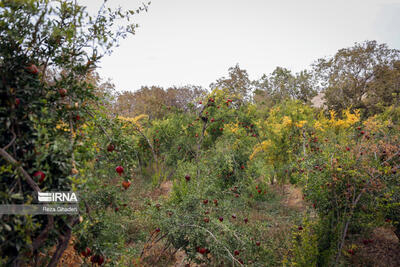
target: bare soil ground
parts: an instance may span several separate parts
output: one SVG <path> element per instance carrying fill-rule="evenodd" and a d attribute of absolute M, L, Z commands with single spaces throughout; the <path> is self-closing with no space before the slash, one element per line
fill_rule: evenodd
<path fill-rule="evenodd" d="M 169 180 L 167 181 L 162 182 L 160 186 L 154 190 L 152 191 L 150 195 L 153 200 L 157 199 L 161 196 L 167 197 L 172 189 L 173 183 L 173 182 Z"/>
<path fill-rule="evenodd" d="M 350 262 L 351 262 L 353 266 L 374 267 L 396 267 L 400 266 L 400 245 L 399 240 L 393 231 L 392 227 L 379 227 L 374 230 L 369 238 L 372 242 L 364 245 L 364 239 L 358 239 L 356 252 L 354 256 L 351 256 Z"/>
<path fill-rule="evenodd" d="M 284 185 L 284 194 L 283 205 L 287 206 L 289 208 L 299 210 L 304 210 L 305 206 L 304 204 L 303 195 L 301 189 L 292 185 Z"/>

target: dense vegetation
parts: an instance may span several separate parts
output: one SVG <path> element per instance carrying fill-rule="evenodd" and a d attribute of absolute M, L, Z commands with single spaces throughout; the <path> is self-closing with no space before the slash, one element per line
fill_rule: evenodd
<path fill-rule="evenodd" d="M 129 22 L 136 13 L 146 10 L 147 5 L 130 11 L 108 9 L 105 3 L 94 18 L 83 9 L 73 1 L 0 1 L 0 94 L 1 98 L 0 173 L 0 204 L 36 203 L 32 192 L 77 190 L 80 196 L 81 215 L 33 216 L 0 215 L 0 266 L 55 266 L 61 261 L 72 261 L 76 265 L 139 266 L 172 266 L 177 255 L 183 255 L 182 264 L 213 266 L 344 266 L 374 260 L 357 252 L 374 241 L 370 236 L 375 229 L 384 226 L 400 238 L 400 52 L 376 41 L 367 41 L 338 51 L 333 57 L 317 60 L 310 69 L 295 74 L 281 67 L 255 81 L 250 80 L 246 71 L 237 65 L 229 69 L 229 76 L 220 78 L 207 89 L 192 85 L 164 89 L 156 86 L 144 87 L 134 92 L 114 92 L 112 82 L 103 83 L 95 70 L 99 60 L 138 26 Z M 301 192 L 301 204 L 296 208 L 284 202 L 286 194 L 294 190 Z M 325 103 L 311 103 L 317 94 L 325 95 Z M 64 256 L 71 249 L 75 255 Z"/>

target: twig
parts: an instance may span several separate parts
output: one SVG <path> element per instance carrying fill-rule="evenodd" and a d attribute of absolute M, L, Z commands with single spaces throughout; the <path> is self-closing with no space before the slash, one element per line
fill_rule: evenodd
<path fill-rule="evenodd" d="M 341 253 L 347 233 L 349 224 L 351 220 L 355 207 L 361 197 L 361 196 L 364 191 L 362 190 L 357 197 L 352 203 L 352 208 L 351 206 L 350 214 L 347 220 L 342 234 L 340 246 L 339 246 L 335 261 L 334 266 L 337 266 Z"/>
<path fill-rule="evenodd" d="M 13 127 L 11 131 L 13 136 L 13 137 L 9 144 L 8 144 L 2 149 L 6 150 L 14 143 L 16 139 L 16 135 L 14 131 L 14 129 Z"/>
<path fill-rule="evenodd" d="M 157 263 L 160 259 L 161 257 L 169 247 L 171 244 L 172 243 L 167 243 L 166 245 L 165 243 L 163 250 L 162 251 L 155 262 Z"/>
<path fill-rule="evenodd" d="M 389 158 L 380 164 L 382 165 L 388 162 L 398 155 L 400 154 L 400 150 L 399 150 Z"/>
<path fill-rule="evenodd" d="M 366 187 L 371 181 L 376 179 L 379 175 L 375 176 L 374 177 L 371 173 L 367 172 L 368 175 L 371 176 L 371 180 L 370 178 L 367 183 L 357 196 L 355 199 L 353 196 L 353 201 L 352 201 L 349 213 L 350 213 L 345 224 L 345 226 L 342 235 L 340 244 L 337 252 L 335 261 L 334 266 L 337 266 L 341 252 L 342 249 L 344 244 L 345 238 L 347 234 L 348 227 L 353 215 L 354 210 L 362 195 L 365 191 Z"/>
<path fill-rule="evenodd" d="M 93 220 L 90 214 L 90 208 L 87 202 L 86 201 L 85 199 L 84 202 L 86 213 L 87 213 L 90 220 L 93 221 Z"/>
<path fill-rule="evenodd" d="M 4 150 L 5 149 L 0 148 L 0 155 L 8 162 L 14 166 L 18 168 L 17 169 L 24 177 L 31 188 L 36 192 L 40 192 L 40 188 L 39 187 L 27 172 L 21 167 L 19 162 L 18 162 L 8 153 Z"/>
<path fill-rule="evenodd" d="M 153 146 L 150 141 L 143 133 L 137 125 L 132 122 L 128 121 L 127 122 L 131 124 L 134 128 L 146 141 L 150 147 L 152 152 L 152 154 L 156 164 L 156 172 L 158 172 L 158 159 L 157 154 L 156 154 Z"/>
<path fill-rule="evenodd" d="M 29 46 L 32 47 L 36 41 L 37 37 L 37 34 L 39 30 L 39 26 L 47 12 L 47 8 L 48 4 L 46 1 L 46 4 L 44 8 L 44 10 L 40 16 L 35 24 L 34 29 L 34 31 L 32 35 L 32 40 Z"/>
<path fill-rule="evenodd" d="M 159 241 L 167 236 L 167 234 L 165 234 L 160 237 L 155 241 L 154 242 L 154 243 L 158 243 Z"/>
<path fill-rule="evenodd" d="M 32 250 L 35 251 L 39 248 L 41 247 L 41 246 L 47 238 L 49 232 L 52 227 L 53 227 L 54 223 L 54 217 L 50 215 L 47 216 L 48 220 L 47 224 L 45 228 L 33 242 L 32 245 Z"/>
<path fill-rule="evenodd" d="M 42 72 L 41 83 L 43 83 L 46 75 L 46 72 L 50 58 L 50 55 L 49 55 L 46 60 L 44 64 L 44 66 Z M 49 52 L 49 49 L 48 50 Z"/>
<path fill-rule="evenodd" d="M 145 243 L 146 244 L 150 242 L 153 238 L 154 237 L 152 236 L 158 232 L 154 231 L 153 231 L 149 238 Z M 144 253 L 145 247 L 145 246 L 144 244 L 140 257 L 138 258 L 141 258 Z M 157 235 L 154 236 L 155 238 Z"/>
<path fill-rule="evenodd" d="M 68 246 L 69 241 L 71 237 L 71 235 L 72 229 L 75 224 L 79 222 L 79 218 L 75 218 L 75 221 L 73 218 L 75 217 L 70 217 L 70 219 L 68 223 L 66 224 L 67 228 L 64 238 L 60 237 L 60 242 L 57 246 L 55 253 L 54 253 L 50 262 L 47 267 L 56 267 L 61 257 L 65 250 Z M 71 226 L 67 224 L 71 222 Z"/>
<path fill-rule="evenodd" d="M 74 150 L 75 140 L 74 135 L 74 131 L 72 119 L 72 115 L 70 114 L 69 122 L 71 134 L 70 133 L 71 149 L 71 157 L 74 168 L 75 167 L 75 163 Z"/>
<path fill-rule="evenodd" d="M 304 127 L 302 131 L 303 141 L 303 156 L 306 157 L 306 146 L 305 145 L 306 137 Z"/>
<path fill-rule="evenodd" d="M 100 128 L 107 137 L 108 138 L 111 143 L 112 141 L 112 139 L 108 134 L 102 125 L 97 123 L 96 122 L 94 115 L 88 110 L 87 109 L 83 109 L 94 119 L 95 124 L 100 127 Z"/>
<path fill-rule="evenodd" d="M 207 232 L 210 236 L 226 250 L 228 254 L 232 259 L 233 261 L 238 263 L 241 266 L 243 266 L 230 252 L 226 247 L 221 244 L 212 232 L 211 232 L 207 229 L 201 226 L 195 225 L 179 225 L 182 227 L 191 227 L 200 228 Z"/>
<path fill-rule="evenodd" d="M 201 146 L 203 142 L 205 133 L 205 131 L 207 127 L 208 118 L 206 119 L 202 119 L 204 118 L 202 115 L 202 114 L 206 107 L 206 105 L 204 105 L 202 109 L 200 111 L 198 115 L 198 116 L 203 123 L 202 133 L 199 142 L 198 140 L 197 148 L 195 156 L 197 162 L 198 162 L 198 158 L 200 153 Z M 200 173 L 199 167 L 197 165 L 197 178 L 199 177 Z"/>

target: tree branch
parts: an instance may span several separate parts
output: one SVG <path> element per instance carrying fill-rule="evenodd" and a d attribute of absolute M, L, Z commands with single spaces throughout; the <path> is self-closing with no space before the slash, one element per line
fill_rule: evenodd
<path fill-rule="evenodd" d="M 32 250 L 34 251 L 41 247 L 41 246 L 46 239 L 51 228 L 53 227 L 54 223 L 54 217 L 50 215 L 47 216 L 48 220 L 47 224 L 45 228 L 33 242 L 32 245 Z"/>
<path fill-rule="evenodd" d="M 41 14 L 36 22 L 34 27 L 34 31 L 32 35 L 32 39 L 29 46 L 32 47 L 36 41 L 37 37 L 37 34 L 39 30 L 39 26 L 47 12 L 47 8 L 48 4 L 46 1 L 46 4 L 44 8 L 44 10 Z"/>
<path fill-rule="evenodd" d="M 68 246 L 69 241 L 71 237 L 72 229 L 75 224 L 79 222 L 79 217 L 74 219 L 73 215 L 72 217 L 71 215 L 70 219 L 66 225 L 68 227 L 67 228 L 66 232 L 63 239 L 61 236 L 59 244 L 57 246 L 56 250 L 53 255 L 50 262 L 47 266 L 48 267 L 56 267 L 61 257 L 65 250 Z M 71 223 L 71 226 L 67 224 Z"/>
<path fill-rule="evenodd" d="M 16 135 L 13 127 L 11 131 L 13 136 L 13 137 L 9 144 L 8 144 L 2 149 L 6 150 L 14 143 L 16 139 Z"/>
<path fill-rule="evenodd" d="M 31 188 L 36 192 L 40 192 L 40 188 L 27 172 L 21 167 L 19 162 L 18 162 L 8 153 L 4 150 L 5 149 L 0 148 L 0 155 L 9 163 L 16 167 L 17 167 L 17 169 L 24 177 Z"/>
<path fill-rule="evenodd" d="M 193 227 L 202 229 L 207 232 L 210 236 L 226 250 L 228 254 L 232 259 L 233 261 L 238 263 L 241 266 L 243 266 L 230 252 L 226 247 L 221 244 L 212 232 L 211 232 L 207 229 L 201 226 L 195 225 L 179 225 L 182 227 Z"/>
<path fill-rule="evenodd" d="M 153 157 L 156 163 L 157 169 L 158 171 L 158 159 L 153 146 L 150 141 L 142 132 L 137 125 L 132 122 L 128 121 L 127 122 L 129 123 L 134 127 L 137 132 L 139 132 L 139 133 L 146 141 L 150 147 L 152 152 Z"/>
<path fill-rule="evenodd" d="M 100 128 L 107 137 L 108 138 L 111 143 L 112 141 L 112 139 L 108 134 L 104 128 L 101 124 L 96 123 L 95 117 L 94 116 L 89 110 L 85 109 L 86 112 L 93 118 L 96 125 L 100 127 Z"/>

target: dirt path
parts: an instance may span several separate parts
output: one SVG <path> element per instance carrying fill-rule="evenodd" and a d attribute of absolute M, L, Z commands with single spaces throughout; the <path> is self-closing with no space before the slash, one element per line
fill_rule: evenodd
<path fill-rule="evenodd" d="M 165 181 L 161 183 L 162 184 L 151 193 L 151 197 L 153 200 L 157 199 L 161 196 L 165 196 L 164 197 L 168 196 L 172 189 L 173 183 L 173 182 L 169 180 L 170 181 Z"/>
<path fill-rule="evenodd" d="M 284 185 L 283 190 L 283 195 L 282 204 L 288 208 L 301 211 L 305 209 L 305 206 L 301 189 L 296 187 L 293 185 L 287 184 L 289 185 Z M 183 251 L 178 251 L 175 255 L 175 260 L 171 267 L 184 267 L 187 262 L 185 261 L 186 255 Z M 282 187 L 278 186 L 272 189 L 278 193 L 276 194 L 282 194 Z M 202 267 L 206 265 L 200 265 L 191 263 L 190 267 Z M 259 214 L 254 216 L 253 220 L 260 220 Z M 168 185 L 164 185 L 164 189 L 166 186 L 168 189 Z M 163 185 L 160 186 L 163 187 Z"/>
<path fill-rule="evenodd" d="M 303 196 L 301 189 L 290 184 L 286 185 L 284 185 L 284 195 L 285 193 L 283 204 L 291 208 L 296 209 L 303 210 L 305 207 Z"/>
<path fill-rule="evenodd" d="M 382 266 L 389 267 L 396 267 L 400 266 L 400 245 L 399 240 L 393 231 L 392 227 L 379 227 L 374 230 L 369 238 L 371 242 L 366 242 L 365 243 L 366 239 L 361 239 L 356 242 L 357 247 L 355 256 L 353 256 L 350 260 L 354 266 L 365 266 L 378 267 Z"/>
<path fill-rule="evenodd" d="M 189 262 L 185 261 L 186 257 L 186 255 L 184 251 L 180 250 L 175 255 L 175 263 L 170 266 L 171 267 L 183 267 Z M 194 263 L 190 263 L 190 266 L 193 267 L 206 267 L 206 265 L 201 265 Z"/>

